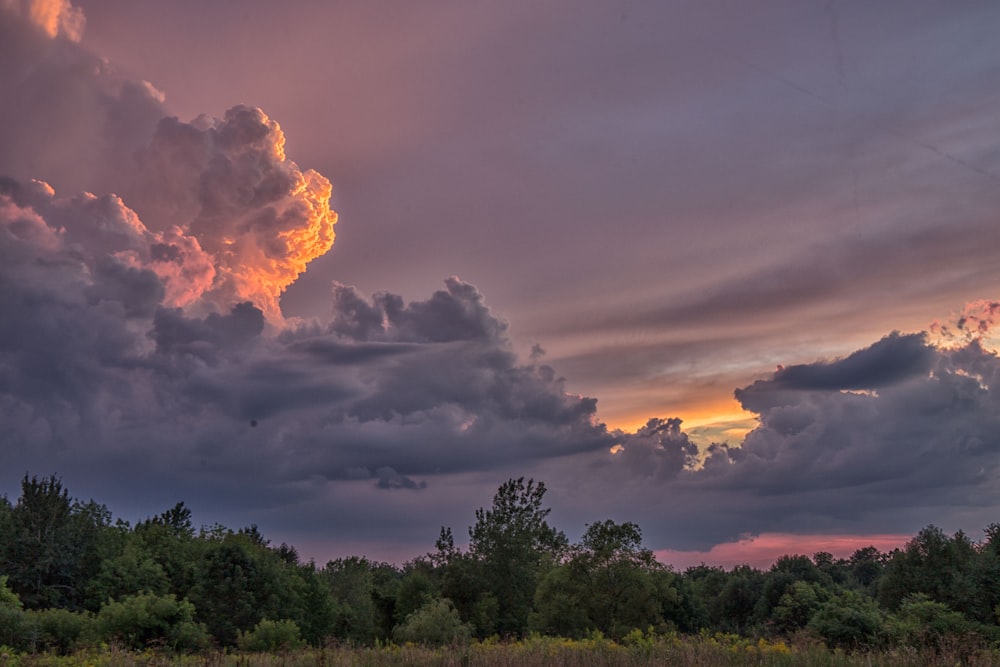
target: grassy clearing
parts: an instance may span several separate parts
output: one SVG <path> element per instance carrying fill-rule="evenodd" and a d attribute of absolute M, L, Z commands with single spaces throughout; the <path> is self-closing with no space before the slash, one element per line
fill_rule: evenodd
<path fill-rule="evenodd" d="M 780 641 L 756 640 L 717 634 L 685 638 L 634 636 L 621 643 L 598 637 L 582 640 L 536 637 L 516 642 L 485 641 L 441 648 L 389 645 L 363 648 L 338 646 L 270 654 L 209 652 L 192 655 L 171 655 L 151 650 L 139 653 L 106 648 L 78 652 L 69 656 L 18 654 L 0 648 L 0 667 L 396 667 L 636 667 L 650 665 L 689 667 L 856 667 L 939 667 L 1000 665 L 1000 651 L 968 648 L 958 644 L 935 651 L 898 648 L 885 651 L 850 654 L 840 651 L 831 651 L 821 644 L 805 641 L 798 645 L 790 645 Z"/>

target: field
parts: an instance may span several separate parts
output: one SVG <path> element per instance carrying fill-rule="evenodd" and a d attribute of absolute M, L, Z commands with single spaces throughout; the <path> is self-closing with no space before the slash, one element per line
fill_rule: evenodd
<path fill-rule="evenodd" d="M 207 652 L 202 654 L 173 656 L 156 651 L 130 652 L 106 647 L 65 656 L 0 652 L 0 667 L 304 667 L 308 666 L 339 667 L 634 667 L 649 665 L 675 665 L 679 667 L 752 666 L 842 667 L 977 666 L 1000 665 L 1000 651 L 967 648 L 959 644 L 934 651 L 898 648 L 880 652 L 847 653 L 829 650 L 821 644 L 804 639 L 799 645 L 748 639 L 727 635 L 703 635 L 693 637 L 634 637 L 620 644 L 600 637 L 575 641 L 555 638 L 535 637 L 516 642 L 487 641 L 442 648 L 388 645 L 365 648 L 339 646 L 274 653 Z"/>

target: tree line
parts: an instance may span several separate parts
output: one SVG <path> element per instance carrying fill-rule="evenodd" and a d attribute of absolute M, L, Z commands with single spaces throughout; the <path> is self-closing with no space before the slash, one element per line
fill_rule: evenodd
<path fill-rule="evenodd" d="M 476 509 L 466 549 L 457 547 L 452 530 L 443 526 L 432 551 L 401 566 L 355 557 L 333 560 L 322 566 L 302 560 L 292 545 L 272 545 L 255 526 L 234 530 L 218 525 L 194 529 L 190 510 L 182 503 L 134 525 L 115 519 L 104 505 L 72 499 L 57 477 L 25 477 L 16 503 L 0 497 L 0 645 L 18 650 L 67 652 L 102 641 L 140 650 L 149 646 L 188 652 L 213 647 L 270 650 L 336 642 L 364 645 L 387 641 L 443 644 L 487 637 L 516 638 L 533 633 L 578 638 L 598 633 L 617 639 L 634 632 L 661 633 L 721 632 L 775 638 L 804 633 L 844 649 L 872 649 L 898 645 L 932 647 L 956 637 L 986 643 L 1000 642 L 1000 524 L 989 525 L 981 542 L 928 525 L 902 548 L 885 553 L 869 546 L 844 559 L 825 553 L 781 556 L 771 568 L 695 566 L 681 573 L 657 561 L 634 522 L 598 521 L 589 525 L 579 543 L 569 543 L 564 533 L 549 525 L 544 483 L 514 478 L 500 486 L 489 508 Z"/>

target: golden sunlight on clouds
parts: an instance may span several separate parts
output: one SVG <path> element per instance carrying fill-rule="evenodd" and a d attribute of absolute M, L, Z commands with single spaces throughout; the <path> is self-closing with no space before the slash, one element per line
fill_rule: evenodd
<path fill-rule="evenodd" d="M 69 0 L 0 0 L 0 7 L 26 17 L 45 32 L 51 39 L 61 35 L 72 41 L 77 42 L 81 39 L 85 25 L 85 18 L 83 12 L 78 8 L 73 7 Z"/>
<path fill-rule="evenodd" d="M 758 425 L 757 417 L 753 413 L 743 410 L 737 401 L 730 396 L 723 398 L 716 398 L 696 403 L 666 406 L 661 412 L 667 412 L 682 419 L 684 431 L 697 442 L 705 445 L 715 442 L 727 442 L 738 445 L 746 434 Z M 631 415 L 616 421 L 614 426 L 626 431 L 633 432 L 640 428 L 646 423 L 651 415 L 643 413 Z"/>
<path fill-rule="evenodd" d="M 998 335 L 997 326 L 1000 322 L 1000 301 L 981 299 L 968 302 L 960 313 L 953 313 L 946 322 L 935 321 L 931 324 L 928 339 L 934 345 L 945 348 L 960 347 L 976 340 L 985 349 L 996 350 L 1000 345 L 1000 335 Z"/>

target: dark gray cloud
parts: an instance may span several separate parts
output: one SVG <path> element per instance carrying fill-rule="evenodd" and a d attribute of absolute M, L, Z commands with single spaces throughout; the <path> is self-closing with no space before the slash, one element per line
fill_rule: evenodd
<path fill-rule="evenodd" d="M 974 530 L 987 523 L 998 498 L 1000 362 L 978 339 L 994 326 L 991 301 L 949 329 L 961 346 L 948 350 L 924 334 L 881 333 L 920 325 L 974 285 L 995 284 L 996 138 L 992 12 L 921 3 L 924 13 L 877 9 L 856 2 L 836 2 L 838 37 L 832 41 L 825 3 L 586 4 L 569 13 L 532 3 L 406 9 L 406 21 L 386 22 L 380 9 L 341 3 L 301 12 L 256 3 L 260 16 L 243 24 L 224 9 L 181 0 L 175 4 L 141 3 L 141 21 L 128 23 L 133 6 L 113 8 L 116 34 L 149 45 L 129 62 L 173 67 L 188 123 L 171 114 L 155 86 L 127 78 L 77 42 L 82 19 L 69 4 L 36 23 L 0 5 L 0 247 L 0 466 L 10 493 L 23 472 L 63 474 L 71 490 L 136 516 L 186 500 L 205 521 L 256 522 L 279 538 L 407 542 L 403 557 L 427 549 L 441 522 L 459 527 L 508 475 L 543 478 L 567 531 L 604 517 L 639 521 L 653 547 L 692 547 L 767 531 L 908 532 L 930 521 Z M 616 397 L 660 415 L 690 390 L 736 396 L 758 421 L 752 433 L 727 443 L 695 443 L 678 417 L 651 417 L 632 433 L 605 425 L 592 397 L 576 395 L 558 371 L 584 386 L 614 376 Z M 286 158 L 283 129 L 259 108 L 230 101 L 262 98 L 289 129 L 289 150 L 335 175 L 352 221 L 343 232 L 344 249 L 297 278 L 334 240 L 330 181 Z M 326 69 L 322 87 L 298 68 L 322 62 L 364 63 Z M 296 48 L 259 48 L 287 32 Z M 195 115 L 204 107 L 228 110 L 219 118 Z M 92 2 L 104 20 L 111 6 Z"/>
<path fill-rule="evenodd" d="M 821 362 L 780 367 L 770 380 L 760 380 L 748 387 L 736 390 L 735 396 L 745 409 L 759 413 L 770 407 L 783 404 L 785 400 L 794 402 L 799 391 L 878 390 L 916 376 L 926 375 L 933 367 L 937 354 L 934 348 L 928 345 L 923 334 L 904 335 L 894 332 L 871 346 L 853 353 L 842 359 L 827 363 Z"/>
<path fill-rule="evenodd" d="M 988 523 L 991 510 L 1000 499 L 997 475 L 1000 471 L 999 357 L 974 341 L 955 349 L 929 346 L 925 334 L 893 334 L 840 360 L 787 367 L 736 392 L 745 407 L 755 413 L 760 424 L 740 442 L 704 447 L 700 465 L 691 465 L 690 457 L 698 452 L 673 420 L 654 420 L 634 435 L 619 434 L 623 449 L 614 455 L 593 459 L 593 480 L 616 513 L 641 519 L 654 540 L 692 550 L 764 532 L 907 533 L 929 522 L 950 523 L 974 532 Z"/>

